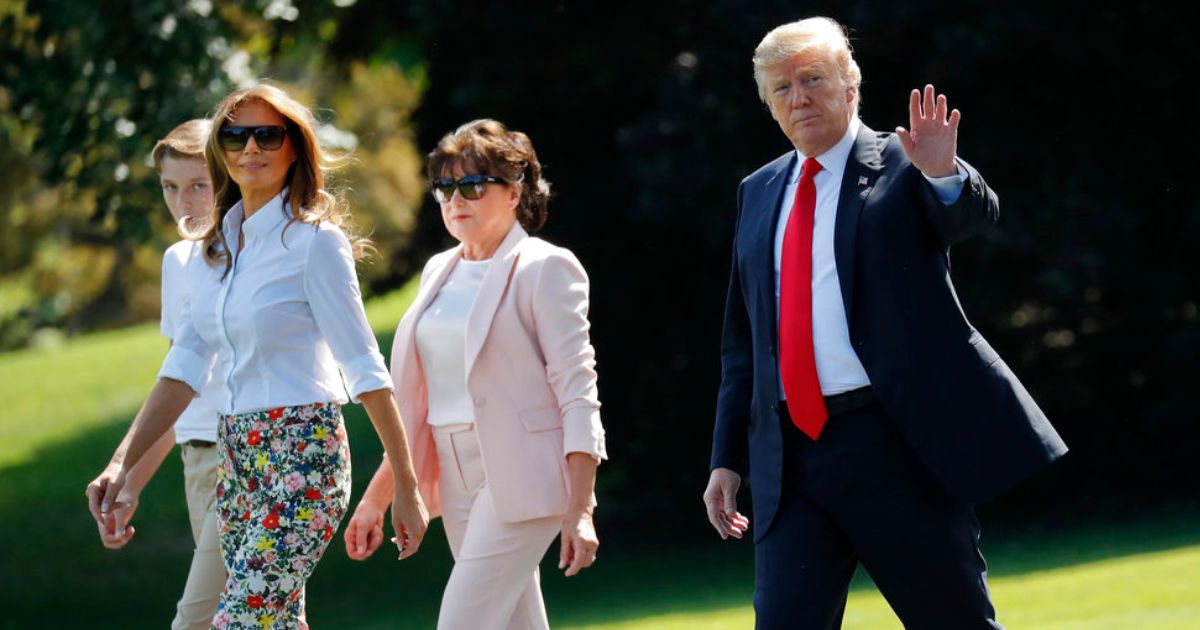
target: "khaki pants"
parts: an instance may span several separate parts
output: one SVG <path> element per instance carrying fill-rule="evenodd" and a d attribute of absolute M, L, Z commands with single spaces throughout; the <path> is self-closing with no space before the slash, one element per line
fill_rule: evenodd
<path fill-rule="evenodd" d="M 550 544 L 561 529 L 561 515 L 513 523 L 500 522 L 494 509 L 475 431 L 469 424 L 449 427 L 434 427 L 434 434 L 441 472 L 439 488 L 445 529 L 455 564 L 444 593 L 438 624 L 439 630 L 548 630 L 549 625 L 540 589 L 538 565 Z"/>
<path fill-rule="evenodd" d="M 218 523 L 215 507 L 215 494 L 217 481 L 218 455 L 216 447 L 181 445 L 181 457 L 183 461 L 186 497 L 193 536 L 196 545 L 183 594 L 177 604 L 177 613 L 171 625 L 172 630 L 209 630 L 216 607 L 225 582 L 225 572 L 218 542 Z"/>

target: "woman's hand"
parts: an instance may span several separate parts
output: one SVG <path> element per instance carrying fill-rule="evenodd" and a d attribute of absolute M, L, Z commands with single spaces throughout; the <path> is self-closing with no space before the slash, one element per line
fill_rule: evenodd
<path fill-rule="evenodd" d="M 89 509 L 97 524 L 103 528 L 109 512 L 125 485 L 127 473 L 122 464 L 115 462 L 110 462 L 103 472 L 89 484 L 85 492 L 89 503 Z"/>
<path fill-rule="evenodd" d="M 362 393 L 359 398 L 374 425 L 385 448 L 385 457 L 364 495 L 364 499 L 372 497 L 381 505 L 391 493 L 392 520 L 395 536 L 393 540 L 399 548 L 399 559 L 404 559 L 416 553 L 428 527 L 429 515 L 417 488 L 417 478 L 412 465 L 407 436 L 391 389 L 381 389 Z"/>
<path fill-rule="evenodd" d="M 135 494 L 128 491 L 128 485 L 126 491 L 122 491 L 109 510 L 104 516 L 103 522 L 98 524 L 99 535 L 104 547 L 114 550 L 118 550 L 124 547 L 132 538 L 136 532 L 135 527 L 128 525 L 138 505 L 139 497 Z"/>
<path fill-rule="evenodd" d="M 376 551 L 383 541 L 383 516 L 387 506 L 381 507 L 365 499 L 360 501 L 344 533 L 344 539 L 347 555 L 354 560 L 364 560 L 372 555 Z"/>
<path fill-rule="evenodd" d="M 411 556 L 416 553 L 428 528 L 429 514 L 416 488 L 406 491 L 398 483 L 392 505 L 392 524 L 396 535 L 393 539 L 399 549 L 398 559 L 402 560 Z"/>
<path fill-rule="evenodd" d="M 560 547 L 560 554 L 559 569 L 565 569 L 565 576 L 570 577 L 591 566 L 595 561 L 599 544 L 590 510 L 570 512 L 563 520 Z"/>

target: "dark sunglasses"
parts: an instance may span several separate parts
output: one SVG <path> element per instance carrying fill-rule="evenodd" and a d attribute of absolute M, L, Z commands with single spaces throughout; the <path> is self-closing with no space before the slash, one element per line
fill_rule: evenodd
<path fill-rule="evenodd" d="M 506 180 L 488 175 L 476 174 L 465 176 L 457 180 L 446 178 L 435 179 L 431 182 L 433 195 L 439 203 L 446 203 L 451 199 L 456 188 L 465 200 L 478 200 L 484 195 L 486 184 L 491 183 L 507 184 Z"/>
<path fill-rule="evenodd" d="M 265 125 L 261 126 L 230 126 L 222 127 L 218 133 L 218 140 L 221 147 L 228 151 L 242 151 L 246 146 L 252 136 L 256 145 L 260 150 L 273 151 L 281 147 L 286 137 L 286 126 L 278 125 Z"/>

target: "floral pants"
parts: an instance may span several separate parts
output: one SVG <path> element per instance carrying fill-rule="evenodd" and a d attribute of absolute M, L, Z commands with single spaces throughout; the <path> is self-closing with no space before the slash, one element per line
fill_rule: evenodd
<path fill-rule="evenodd" d="M 228 577 L 212 625 L 219 630 L 248 628 L 289 630 L 309 628 L 304 618 L 305 584 L 328 545 L 346 511 L 350 496 L 350 455 L 340 405 L 317 403 L 221 417 L 219 428 L 221 445 L 217 492 L 220 544 Z"/>

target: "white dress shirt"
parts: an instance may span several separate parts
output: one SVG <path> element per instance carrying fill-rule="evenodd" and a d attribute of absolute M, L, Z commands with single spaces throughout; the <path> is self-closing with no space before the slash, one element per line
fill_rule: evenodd
<path fill-rule="evenodd" d="M 429 403 L 427 423 L 434 426 L 444 426 L 474 423 L 474 405 L 466 385 L 466 357 L 465 342 L 467 319 L 487 269 L 491 261 L 459 259 L 435 297 L 421 314 L 417 324 L 416 337 L 418 353 L 424 369 Z"/>
<path fill-rule="evenodd" d="M 213 403 L 222 414 L 238 414 L 278 407 L 325 402 L 346 403 L 346 389 L 355 402 L 363 392 L 392 388 L 391 380 L 365 316 L 350 243 L 341 229 L 326 221 L 316 226 L 298 221 L 287 225 L 291 213 L 285 190 L 247 219 L 240 201 L 229 210 L 222 225 L 226 241 L 233 252 L 238 252 L 241 232 L 247 240 L 226 276 L 224 264 L 211 265 L 201 256 L 194 256 L 187 266 L 188 301 L 172 347 L 158 375 L 183 381 L 198 392 L 203 386 L 205 371 L 214 353 L 224 373 L 216 376 L 225 386 Z"/>
<path fill-rule="evenodd" d="M 812 247 L 812 319 L 816 368 L 823 395 L 830 396 L 870 385 L 870 381 L 850 342 L 847 317 L 843 303 L 834 250 L 834 231 L 841 185 L 847 161 L 852 150 L 861 124 L 858 118 L 853 118 L 841 140 L 825 152 L 815 157 L 822 168 L 814 178 L 816 197 Z M 797 160 L 790 174 L 781 204 L 774 242 L 774 282 L 777 326 L 779 319 L 780 266 L 784 238 L 806 156 L 797 150 Z M 957 200 L 966 178 L 965 170 L 959 164 L 958 174 L 940 178 L 927 178 L 941 202 L 948 205 Z M 780 400 L 785 400 L 781 371 L 777 394 Z"/>
<path fill-rule="evenodd" d="M 169 247 L 164 255 L 162 264 L 160 333 L 168 339 L 174 340 L 186 299 L 187 287 L 185 277 L 185 270 L 189 260 L 200 253 L 200 246 L 192 241 L 182 240 Z M 213 377 L 210 369 L 202 388 L 176 422 L 174 429 L 176 444 L 182 444 L 191 440 L 217 441 L 217 412 L 210 401 L 214 395 L 219 395 L 223 385 Z"/>

